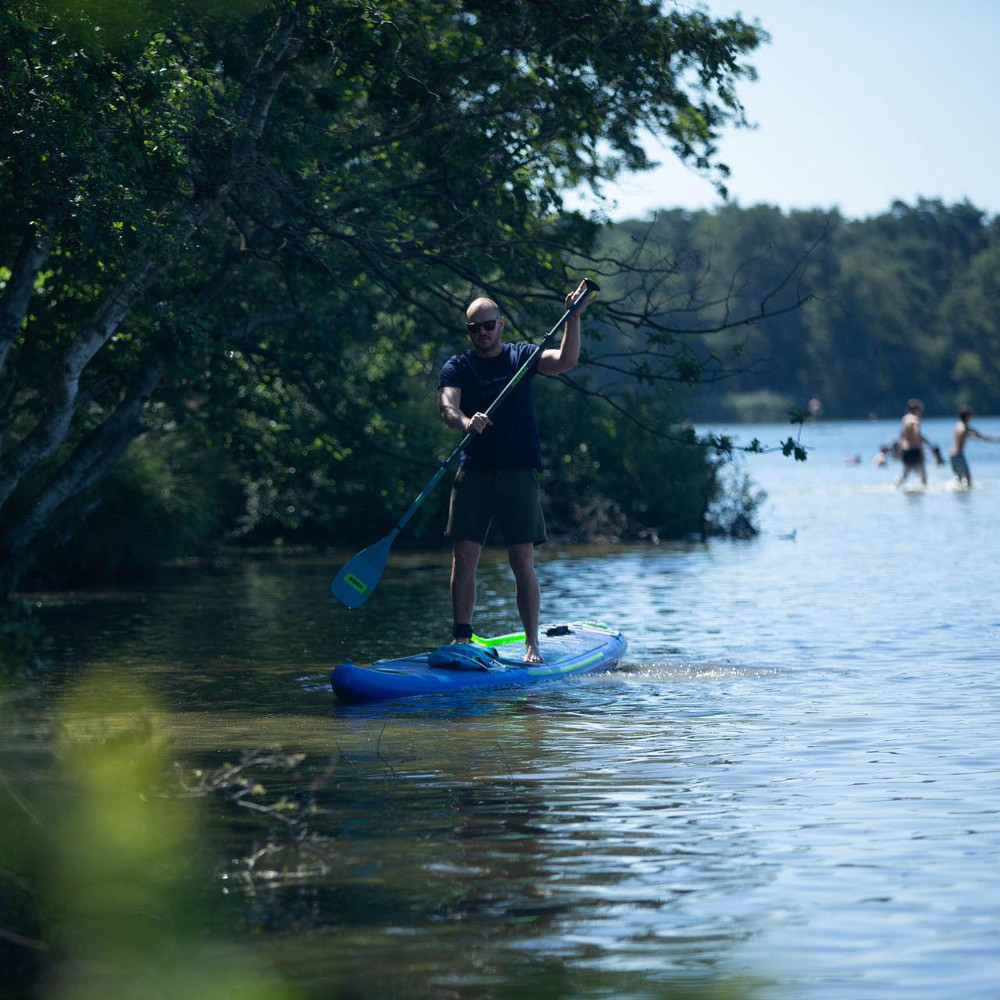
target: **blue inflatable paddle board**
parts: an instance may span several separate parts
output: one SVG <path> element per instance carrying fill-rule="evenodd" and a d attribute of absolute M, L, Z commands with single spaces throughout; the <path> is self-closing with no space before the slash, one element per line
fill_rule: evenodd
<path fill-rule="evenodd" d="M 523 659 L 524 633 L 514 633 L 492 638 L 474 637 L 472 642 L 443 645 L 436 650 L 393 659 L 379 660 L 369 666 L 361 666 L 348 662 L 337 665 L 331 672 L 331 686 L 339 701 L 355 704 L 432 694 L 447 694 L 462 691 L 530 685 L 586 673 L 611 670 L 620 662 L 628 644 L 622 634 L 600 623 L 575 622 L 541 628 L 539 647 L 545 662 L 538 664 L 525 663 Z"/>

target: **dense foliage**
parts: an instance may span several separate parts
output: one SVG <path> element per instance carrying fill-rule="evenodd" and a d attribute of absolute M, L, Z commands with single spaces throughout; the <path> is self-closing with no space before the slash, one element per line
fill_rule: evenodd
<path fill-rule="evenodd" d="M 653 283 L 671 272 L 670 262 L 644 261 L 645 276 L 628 260 L 594 252 L 600 226 L 562 208 L 561 191 L 648 165 L 637 137 L 648 128 L 666 139 L 681 159 L 724 182 L 714 143 L 722 126 L 744 120 L 734 87 L 754 72 L 742 60 L 765 36 L 738 18 L 716 20 L 690 7 L 631 0 L 460 2 L 456 0 L 236 0 L 214 5 L 181 0 L 115 7 L 100 0 L 20 0 L 0 7 L 0 512 L 0 587 L 10 590 L 33 555 L 51 566 L 77 565 L 98 520 L 135 526 L 142 482 L 161 470 L 167 488 L 152 490 L 169 523 L 163 537 L 336 537 L 347 546 L 398 511 L 450 440 L 433 417 L 434 373 L 460 341 L 461 308 L 477 292 L 498 296 L 517 337 L 544 331 L 581 273 Z M 603 305 L 606 334 L 627 346 L 660 305 L 614 307 L 613 297 Z M 674 359 L 652 345 L 655 363 L 668 372 Z"/>

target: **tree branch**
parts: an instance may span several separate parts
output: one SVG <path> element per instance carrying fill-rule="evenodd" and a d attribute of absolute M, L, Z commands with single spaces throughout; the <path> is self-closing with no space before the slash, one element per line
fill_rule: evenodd
<path fill-rule="evenodd" d="M 11 268 L 11 274 L 0 298 L 0 376 L 2 376 L 9 350 L 21 329 L 27 315 L 36 280 L 53 242 L 51 224 L 54 213 L 50 213 L 48 218 L 39 223 L 31 223 L 23 238 Z"/>

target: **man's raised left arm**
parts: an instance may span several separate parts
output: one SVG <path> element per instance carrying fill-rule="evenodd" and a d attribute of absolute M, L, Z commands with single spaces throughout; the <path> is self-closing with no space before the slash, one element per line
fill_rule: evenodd
<path fill-rule="evenodd" d="M 594 296 L 589 294 L 585 280 L 572 292 L 566 296 L 565 304 L 567 311 L 581 295 L 586 297 L 580 307 L 574 310 L 565 323 L 562 339 L 558 348 L 544 350 L 539 357 L 537 371 L 544 375 L 556 375 L 570 370 L 578 365 L 580 350 L 580 316 L 588 307 Z"/>

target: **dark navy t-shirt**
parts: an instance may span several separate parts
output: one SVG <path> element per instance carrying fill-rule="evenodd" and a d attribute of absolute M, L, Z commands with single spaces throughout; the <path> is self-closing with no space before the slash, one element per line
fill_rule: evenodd
<path fill-rule="evenodd" d="M 541 450 L 535 415 L 531 375 L 524 377 L 491 417 L 492 425 L 470 442 L 462 452 L 460 458 L 460 467 L 472 470 L 526 467 L 541 468 Z M 460 408 L 469 418 L 477 412 L 484 412 L 499 395 L 515 373 L 529 358 L 535 347 L 527 343 L 503 343 L 497 357 L 481 358 L 470 348 L 448 359 L 440 371 L 438 387 L 458 387 L 461 391 Z"/>

